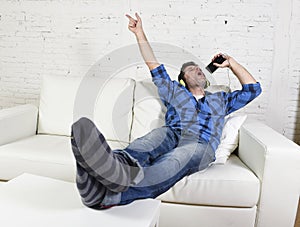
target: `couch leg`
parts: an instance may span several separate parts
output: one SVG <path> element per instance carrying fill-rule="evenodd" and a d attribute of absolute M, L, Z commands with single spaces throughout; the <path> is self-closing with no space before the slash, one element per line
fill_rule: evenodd
<path fill-rule="evenodd" d="M 299 197 L 298 205 L 297 216 L 296 215 L 295 227 L 300 227 L 300 199 Z"/>

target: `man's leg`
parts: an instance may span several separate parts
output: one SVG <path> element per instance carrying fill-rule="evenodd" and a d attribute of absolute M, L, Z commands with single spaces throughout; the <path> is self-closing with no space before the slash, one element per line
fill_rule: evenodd
<path fill-rule="evenodd" d="M 144 167 L 152 164 L 153 161 L 158 157 L 171 151 L 177 146 L 178 142 L 178 134 L 168 127 L 162 127 L 153 130 L 142 137 L 136 139 L 130 143 L 128 147 L 123 149 L 134 158 L 138 160 L 139 164 Z"/>
<path fill-rule="evenodd" d="M 143 172 L 137 161 L 125 154 L 114 154 L 107 143 L 104 137 L 95 126 L 93 122 L 86 118 L 81 118 L 72 125 L 72 149 L 79 166 L 83 167 L 88 174 L 92 176 L 101 184 L 111 191 L 116 192 L 124 191 L 135 182 L 136 178 L 142 179 Z"/>
<path fill-rule="evenodd" d="M 215 160 L 214 153 L 210 146 L 206 143 L 198 143 L 194 142 L 189 139 L 183 139 L 179 144 L 177 148 L 170 152 L 160 157 L 154 162 L 152 166 L 146 167 L 144 169 L 144 178 L 141 182 L 122 193 L 120 204 L 127 204 L 137 199 L 150 198 L 155 198 L 161 194 L 165 192 L 174 185 L 185 176 L 192 174 L 200 170 L 207 168 L 211 162 Z"/>
<path fill-rule="evenodd" d="M 130 166 L 136 166 L 131 157 L 133 157 L 147 165 L 152 163 L 156 158 L 172 150 L 178 144 L 178 135 L 169 128 L 167 127 L 156 129 L 131 143 L 124 151 L 120 150 L 111 151 L 102 134 L 97 130 L 95 125 L 89 120 L 85 118 L 82 118 L 72 126 L 72 148 L 76 158 L 78 168 L 77 171 L 77 181 L 78 189 L 84 204 L 90 207 L 95 203 L 95 209 L 100 209 L 107 206 L 119 204 L 121 199 L 121 193 L 116 193 L 122 190 L 114 190 L 120 188 L 120 184 L 113 183 L 102 177 L 92 169 L 84 159 L 81 150 L 86 151 L 88 146 L 95 148 L 90 150 L 91 155 L 95 154 L 94 160 L 100 159 L 103 151 L 113 155 L 120 162 L 130 163 Z M 84 145 L 94 140 L 94 145 Z M 99 147 L 105 147 L 102 151 L 98 153 Z M 93 133 L 93 130 L 96 131 L 96 137 Z M 77 144 L 80 144 L 81 151 Z M 102 167 L 98 163 L 98 168 Z M 93 135 L 93 139 L 89 138 Z M 100 144 L 98 140 L 102 141 Z M 110 190 L 112 187 L 114 191 Z M 92 159 L 91 157 L 87 159 Z"/>

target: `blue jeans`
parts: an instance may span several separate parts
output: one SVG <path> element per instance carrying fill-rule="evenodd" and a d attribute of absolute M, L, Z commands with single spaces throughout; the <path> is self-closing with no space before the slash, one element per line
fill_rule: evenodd
<path fill-rule="evenodd" d="M 130 203 L 135 200 L 146 198 L 154 198 L 165 192 L 184 177 L 206 168 L 215 160 L 215 156 L 214 152 L 207 142 L 203 141 L 199 141 L 198 137 L 192 134 L 186 133 L 181 133 L 168 127 L 163 127 L 154 130 L 144 136 L 133 141 L 128 147 L 123 150 L 115 150 L 114 153 L 125 153 L 138 161 L 144 172 L 144 177 L 141 179 L 137 179 L 139 183 L 130 187 L 127 191 L 118 193 L 108 192 L 105 197 L 102 203 L 104 205 L 121 205 Z"/>

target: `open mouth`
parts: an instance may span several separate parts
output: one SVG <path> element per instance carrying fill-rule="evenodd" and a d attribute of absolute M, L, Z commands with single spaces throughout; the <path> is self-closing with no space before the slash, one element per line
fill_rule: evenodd
<path fill-rule="evenodd" d="M 198 75 L 204 77 L 205 79 L 205 75 L 201 72 L 198 72 Z"/>

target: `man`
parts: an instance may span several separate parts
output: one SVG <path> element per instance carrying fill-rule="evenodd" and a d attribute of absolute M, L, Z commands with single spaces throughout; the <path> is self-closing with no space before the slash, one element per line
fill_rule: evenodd
<path fill-rule="evenodd" d="M 230 93 L 220 92 L 212 94 L 204 91 L 207 81 L 205 76 L 199 67 L 193 61 L 183 64 L 178 80 L 183 80 L 186 87 L 177 82 L 170 79 L 163 65 L 158 63 L 143 31 L 141 18 L 136 14 L 137 20 L 126 14 L 129 21 L 128 29 L 135 34 L 143 58 L 151 73 L 154 84 L 157 86 L 159 95 L 167 109 L 165 126 L 154 130 L 142 137 L 134 141 L 125 149 L 112 151 L 103 136 L 92 122 L 86 118 L 81 118 L 72 125 L 72 148 L 77 162 L 77 186 L 83 202 L 86 206 L 96 209 L 102 209 L 117 205 L 127 204 L 137 199 L 154 198 L 166 191 L 183 177 L 207 168 L 215 159 L 215 151 L 220 141 L 225 116 L 241 108 L 251 101 L 261 93 L 260 86 L 247 70 L 230 56 L 222 55 L 226 60 L 221 64 L 214 64 L 218 67 L 229 67 L 239 80 L 242 85 L 242 90 Z"/>

